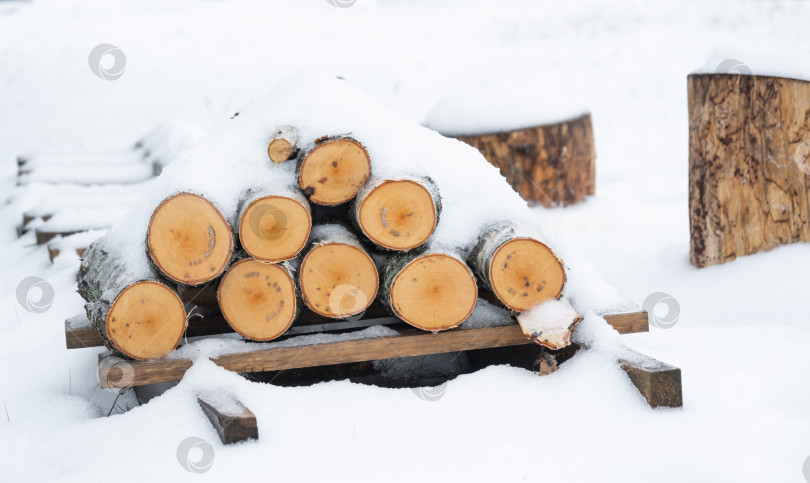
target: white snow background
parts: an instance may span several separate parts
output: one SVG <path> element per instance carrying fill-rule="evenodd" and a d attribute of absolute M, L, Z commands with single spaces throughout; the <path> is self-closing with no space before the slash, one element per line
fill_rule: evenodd
<path fill-rule="evenodd" d="M 597 196 L 567 209 L 534 209 L 535 215 L 601 271 L 602 277 L 638 304 L 655 291 L 672 295 L 681 308 L 673 328 L 621 337 L 632 348 L 683 369 L 684 409 L 650 409 L 608 354 L 586 350 L 543 379 L 519 368 L 494 367 L 450 381 L 435 402 L 408 389 L 394 390 L 337 382 L 296 389 L 252 384 L 209 363 L 197 363 L 181 384 L 147 405 L 105 418 L 115 396 L 99 389 L 95 374 L 98 349 L 65 350 L 63 319 L 80 312 L 82 301 L 74 291 L 78 258 L 65 253 L 52 265 L 31 233 L 18 240 L 14 229 L 30 202 L 18 195 L 0 209 L 0 308 L 0 481 L 252 481 L 381 481 L 803 481 L 802 464 L 810 455 L 810 274 L 810 247 L 801 243 L 699 271 L 688 263 L 686 74 L 697 69 L 711 71 L 706 59 L 736 58 L 754 71 L 803 73 L 810 64 L 810 3 L 795 1 L 578 1 L 358 1 L 346 9 L 322 1 L 37 1 L 0 3 L 0 184 L 4 200 L 14 189 L 17 153 L 123 149 L 159 122 L 182 117 L 207 131 L 299 69 L 312 66 L 343 75 L 350 83 L 413 120 L 450 131 L 553 120 L 588 109 L 593 115 L 597 154 Z M 195 403 L 196 392 L 231 390 L 258 415 L 260 441 L 224 447 Z M 25 312 L 16 299 L 16 286 L 27 276 L 43 276 L 55 289 L 54 304 L 44 313 Z M 98 79 L 87 65 L 91 48 L 109 42 L 127 54 L 126 72 L 114 82 Z M 177 445 L 192 435 L 210 442 L 215 454 L 212 466 L 202 474 L 189 473 L 177 462 Z"/>

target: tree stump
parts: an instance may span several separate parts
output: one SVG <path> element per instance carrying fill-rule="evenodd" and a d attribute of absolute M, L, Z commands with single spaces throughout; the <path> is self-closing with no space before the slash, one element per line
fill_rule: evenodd
<path fill-rule="evenodd" d="M 697 74 L 688 76 L 689 128 L 689 168 L 690 254 L 692 264 L 701 267 L 728 262 L 740 256 L 768 250 L 783 244 L 810 240 L 810 113 L 810 82 L 791 79 L 761 76 L 716 74 Z"/>
<path fill-rule="evenodd" d="M 527 201 L 542 203 L 545 207 L 564 206 L 576 203 L 595 193 L 595 150 L 590 113 L 579 117 L 557 123 L 503 132 L 456 136 L 460 140 L 478 149 L 490 163 L 496 166 L 514 189 Z"/>

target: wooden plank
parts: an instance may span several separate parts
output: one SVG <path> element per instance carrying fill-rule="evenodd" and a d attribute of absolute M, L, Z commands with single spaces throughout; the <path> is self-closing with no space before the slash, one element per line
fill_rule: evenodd
<path fill-rule="evenodd" d="M 219 407 L 199 397 L 197 400 L 203 412 L 208 418 L 218 434 L 223 444 L 232 444 L 243 441 L 259 438 L 258 432 L 257 421 L 254 413 L 247 408 L 240 402 L 236 400 L 232 401 L 228 408 Z"/>
<path fill-rule="evenodd" d="M 362 321 L 386 317 L 387 313 L 376 300 L 369 308 L 362 319 L 352 322 L 343 322 L 333 319 L 324 318 L 305 309 L 299 319 L 288 333 L 295 335 L 306 332 L 295 330 L 302 327 L 313 325 L 323 325 L 320 330 L 326 332 L 333 330 L 344 330 L 365 327 L 370 323 Z M 82 314 L 65 321 L 65 330 L 66 348 L 71 349 L 103 346 L 104 342 L 99 333 L 94 329 Z M 621 334 L 647 332 L 649 329 L 646 311 L 604 315 L 606 321 Z M 193 318 L 186 331 L 185 337 L 192 337 L 230 333 L 234 332 L 221 316 L 210 316 L 201 319 Z M 389 325 L 401 322 L 396 319 L 389 318 L 385 321 L 377 320 L 374 324 L 381 325 Z"/>
<path fill-rule="evenodd" d="M 628 354 L 618 360 L 622 368 L 651 407 L 683 407 L 681 369 L 628 349 Z"/>

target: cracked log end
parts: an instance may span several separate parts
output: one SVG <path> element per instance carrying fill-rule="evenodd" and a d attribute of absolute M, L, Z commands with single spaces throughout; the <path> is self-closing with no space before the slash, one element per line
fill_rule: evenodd
<path fill-rule="evenodd" d="M 299 272 L 299 277 L 303 301 L 312 311 L 323 316 L 333 318 L 343 318 L 355 315 L 367 309 L 377 295 L 379 278 L 375 264 L 369 255 L 359 247 L 343 243 L 326 243 L 313 247 L 302 260 Z"/>
<path fill-rule="evenodd" d="M 489 271 L 489 281 L 495 294 L 507 307 L 515 311 L 523 312 L 546 301 L 559 298 L 566 280 L 564 268 L 561 261 L 557 257 L 545 244 L 531 238 L 514 238 L 502 244 L 495 252 L 491 259 Z"/>
<path fill-rule="evenodd" d="M 183 303 L 175 292 L 165 285 L 157 282 L 146 281 L 134 283 L 122 291 L 116 298 L 106 316 L 106 333 L 109 341 L 120 351 L 130 357 L 141 360 L 163 357 L 177 347 L 184 333 L 186 326 L 186 318 Z"/>
<path fill-rule="evenodd" d="M 199 195 L 188 193 L 181 193 L 165 199 L 156 209 L 150 219 L 147 240 L 149 255 L 160 271 L 170 279 L 182 284 L 191 285 L 198 285 L 217 278 L 225 270 L 233 252 L 233 235 L 229 224 L 221 213 L 210 201 Z"/>
<path fill-rule="evenodd" d="M 340 138 L 320 143 L 307 153 L 301 162 L 299 170 L 298 181 L 300 187 L 309 197 L 311 202 L 322 205 L 336 205 L 351 200 L 368 179 L 371 173 L 371 163 L 368 153 L 360 143 L 350 138 Z"/>
<path fill-rule="evenodd" d="M 272 340 L 283 334 L 293 323 L 297 310 L 297 299 L 292 275 L 284 268 L 278 265 L 264 263 L 251 259 L 244 259 L 232 265 L 222 278 L 218 291 L 218 299 L 223 316 L 234 330 L 248 339 L 260 341 Z"/>
<path fill-rule="evenodd" d="M 525 336 L 540 345 L 549 349 L 554 350 L 562 349 L 571 345 L 571 337 L 574 330 L 581 320 L 575 313 L 571 322 L 566 321 L 544 320 L 541 318 L 529 316 L 525 314 L 517 315 L 517 319 Z"/>

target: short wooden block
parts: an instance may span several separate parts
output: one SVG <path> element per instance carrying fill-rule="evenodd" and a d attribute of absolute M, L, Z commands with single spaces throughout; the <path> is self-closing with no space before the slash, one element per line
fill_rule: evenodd
<path fill-rule="evenodd" d="M 626 372 L 630 379 L 651 407 L 683 407 L 681 372 L 679 368 L 630 350 L 628 356 L 619 359 L 622 369 Z"/>
<path fill-rule="evenodd" d="M 218 407 L 198 397 L 197 401 L 203 411 L 217 432 L 223 444 L 230 444 L 253 439 L 259 438 L 256 418 L 254 414 L 239 401 L 234 400 L 226 407 Z"/>

